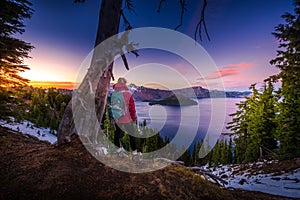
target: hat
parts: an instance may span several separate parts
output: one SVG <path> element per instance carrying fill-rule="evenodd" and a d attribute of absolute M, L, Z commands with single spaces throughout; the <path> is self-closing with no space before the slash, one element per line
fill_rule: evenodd
<path fill-rule="evenodd" d="M 120 83 L 126 84 L 127 82 L 127 80 L 125 78 L 121 77 L 120 77 L 117 82 Z"/>

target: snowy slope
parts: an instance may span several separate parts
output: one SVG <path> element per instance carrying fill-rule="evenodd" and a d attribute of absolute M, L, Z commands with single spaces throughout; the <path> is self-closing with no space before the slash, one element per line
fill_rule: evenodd
<path fill-rule="evenodd" d="M 201 168 L 206 170 L 228 182 L 228 184 L 224 187 L 229 188 L 237 188 L 245 190 L 258 191 L 271 194 L 289 197 L 300 198 L 300 168 L 286 172 L 283 171 L 279 173 L 273 173 L 265 174 L 259 171 L 257 172 L 253 172 L 249 164 L 250 168 L 241 170 L 240 167 L 242 165 L 232 165 L 220 166 L 214 169 L 210 167 L 209 169 L 207 165 Z M 262 162 L 256 164 L 261 165 L 264 163 Z M 274 160 L 270 162 L 275 162 Z"/>
<path fill-rule="evenodd" d="M 43 141 L 47 141 L 53 144 L 57 141 L 57 137 L 54 135 L 50 133 L 50 129 L 48 128 L 41 128 L 34 126 L 34 124 L 30 122 L 25 120 L 20 123 L 16 122 L 12 122 L 7 123 L 6 121 L 0 120 L 0 125 L 19 132 L 33 136 Z M 13 121 L 13 119 L 11 120 Z"/>

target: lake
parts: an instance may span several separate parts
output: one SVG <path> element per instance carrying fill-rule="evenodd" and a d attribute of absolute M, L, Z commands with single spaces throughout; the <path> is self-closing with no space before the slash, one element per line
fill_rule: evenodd
<path fill-rule="evenodd" d="M 236 112 L 237 108 L 236 104 L 245 98 L 226 98 L 222 99 L 214 98 L 207 98 L 203 99 L 195 99 L 199 104 L 195 106 L 181 106 L 183 107 L 170 106 L 154 105 L 150 106 L 147 102 L 135 101 L 136 109 L 139 123 L 146 119 L 147 126 L 152 128 L 164 138 L 167 137 L 171 139 L 178 137 L 176 142 L 177 146 L 190 146 L 190 143 L 185 141 L 198 141 L 203 139 L 208 131 L 212 138 L 213 137 L 219 138 L 221 132 L 224 133 L 228 133 L 231 131 L 226 129 L 226 125 L 232 118 L 228 115 Z M 212 107 L 213 103 L 215 105 L 220 103 L 222 102 L 221 106 Z M 217 120 L 218 117 L 223 119 L 225 120 Z M 212 109 L 214 109 L 214 114 L 212 113 Z"/>

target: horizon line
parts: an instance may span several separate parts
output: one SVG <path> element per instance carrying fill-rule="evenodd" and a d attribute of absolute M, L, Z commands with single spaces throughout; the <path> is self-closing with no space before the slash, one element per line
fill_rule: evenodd
<path fill-rule="evenodd" d="M 30 80 L 28 84 L 30 86 L 34 87 L 49 88 L 54 87 L 52 88 L 66 89 L 70 89 L 72 90 L 76 88 L 76 87 L 80 84 L 75 82 L 69 81 L 34 81 L 36 80 L 32 81 Z"/>
<path fill-rule="evenodd" d="M 73 90 L 77 88 L 80 84 L 80 83 L 69 81 L 35 81 L 37 80 L 32 81 L 30 80 L 28 84 L 29 86 L 36 87 L 47 88 L 51 88 L 66 89 Z M 131 83 L 127 85 L 133 84 L 137 86 L 138 87 L 147 87 L 153 89 L 167 90 L 166 89 L 166 88 L 164 89 L 152 87 L 141 85 L 136 85 L 135 83 Z M 228 89 L 224 89 L 224 91 L 243 91 L 241 90 L 236 90 Z M 208 89 L 204 87 L 199 85 L 194 85 L 190 87 L 201 87 L 205 89 Z M 177 90 L 184 89 L 186 88 L 177 88 L 173 89 L 170 90 Z M 243 90 L 244 92 L 249 90 Z M 215 90 L 219 90 L 217 89 L 212 89 Z M 113 84 L 113 82 L 110 83 Z"/>

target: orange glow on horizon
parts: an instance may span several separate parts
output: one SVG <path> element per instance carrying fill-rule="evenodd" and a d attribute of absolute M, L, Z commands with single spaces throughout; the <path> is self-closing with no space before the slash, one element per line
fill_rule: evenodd
<path fill-rule="evenodd" d="M 30 81 L 28 85 L 34 87 L 46 88 L 50 88 L 65 89 L 73 90 L 74 89 L 77 87 L 78 87 L 78 83 L 72 82 L 61 82 L 45 81 Z"/>

